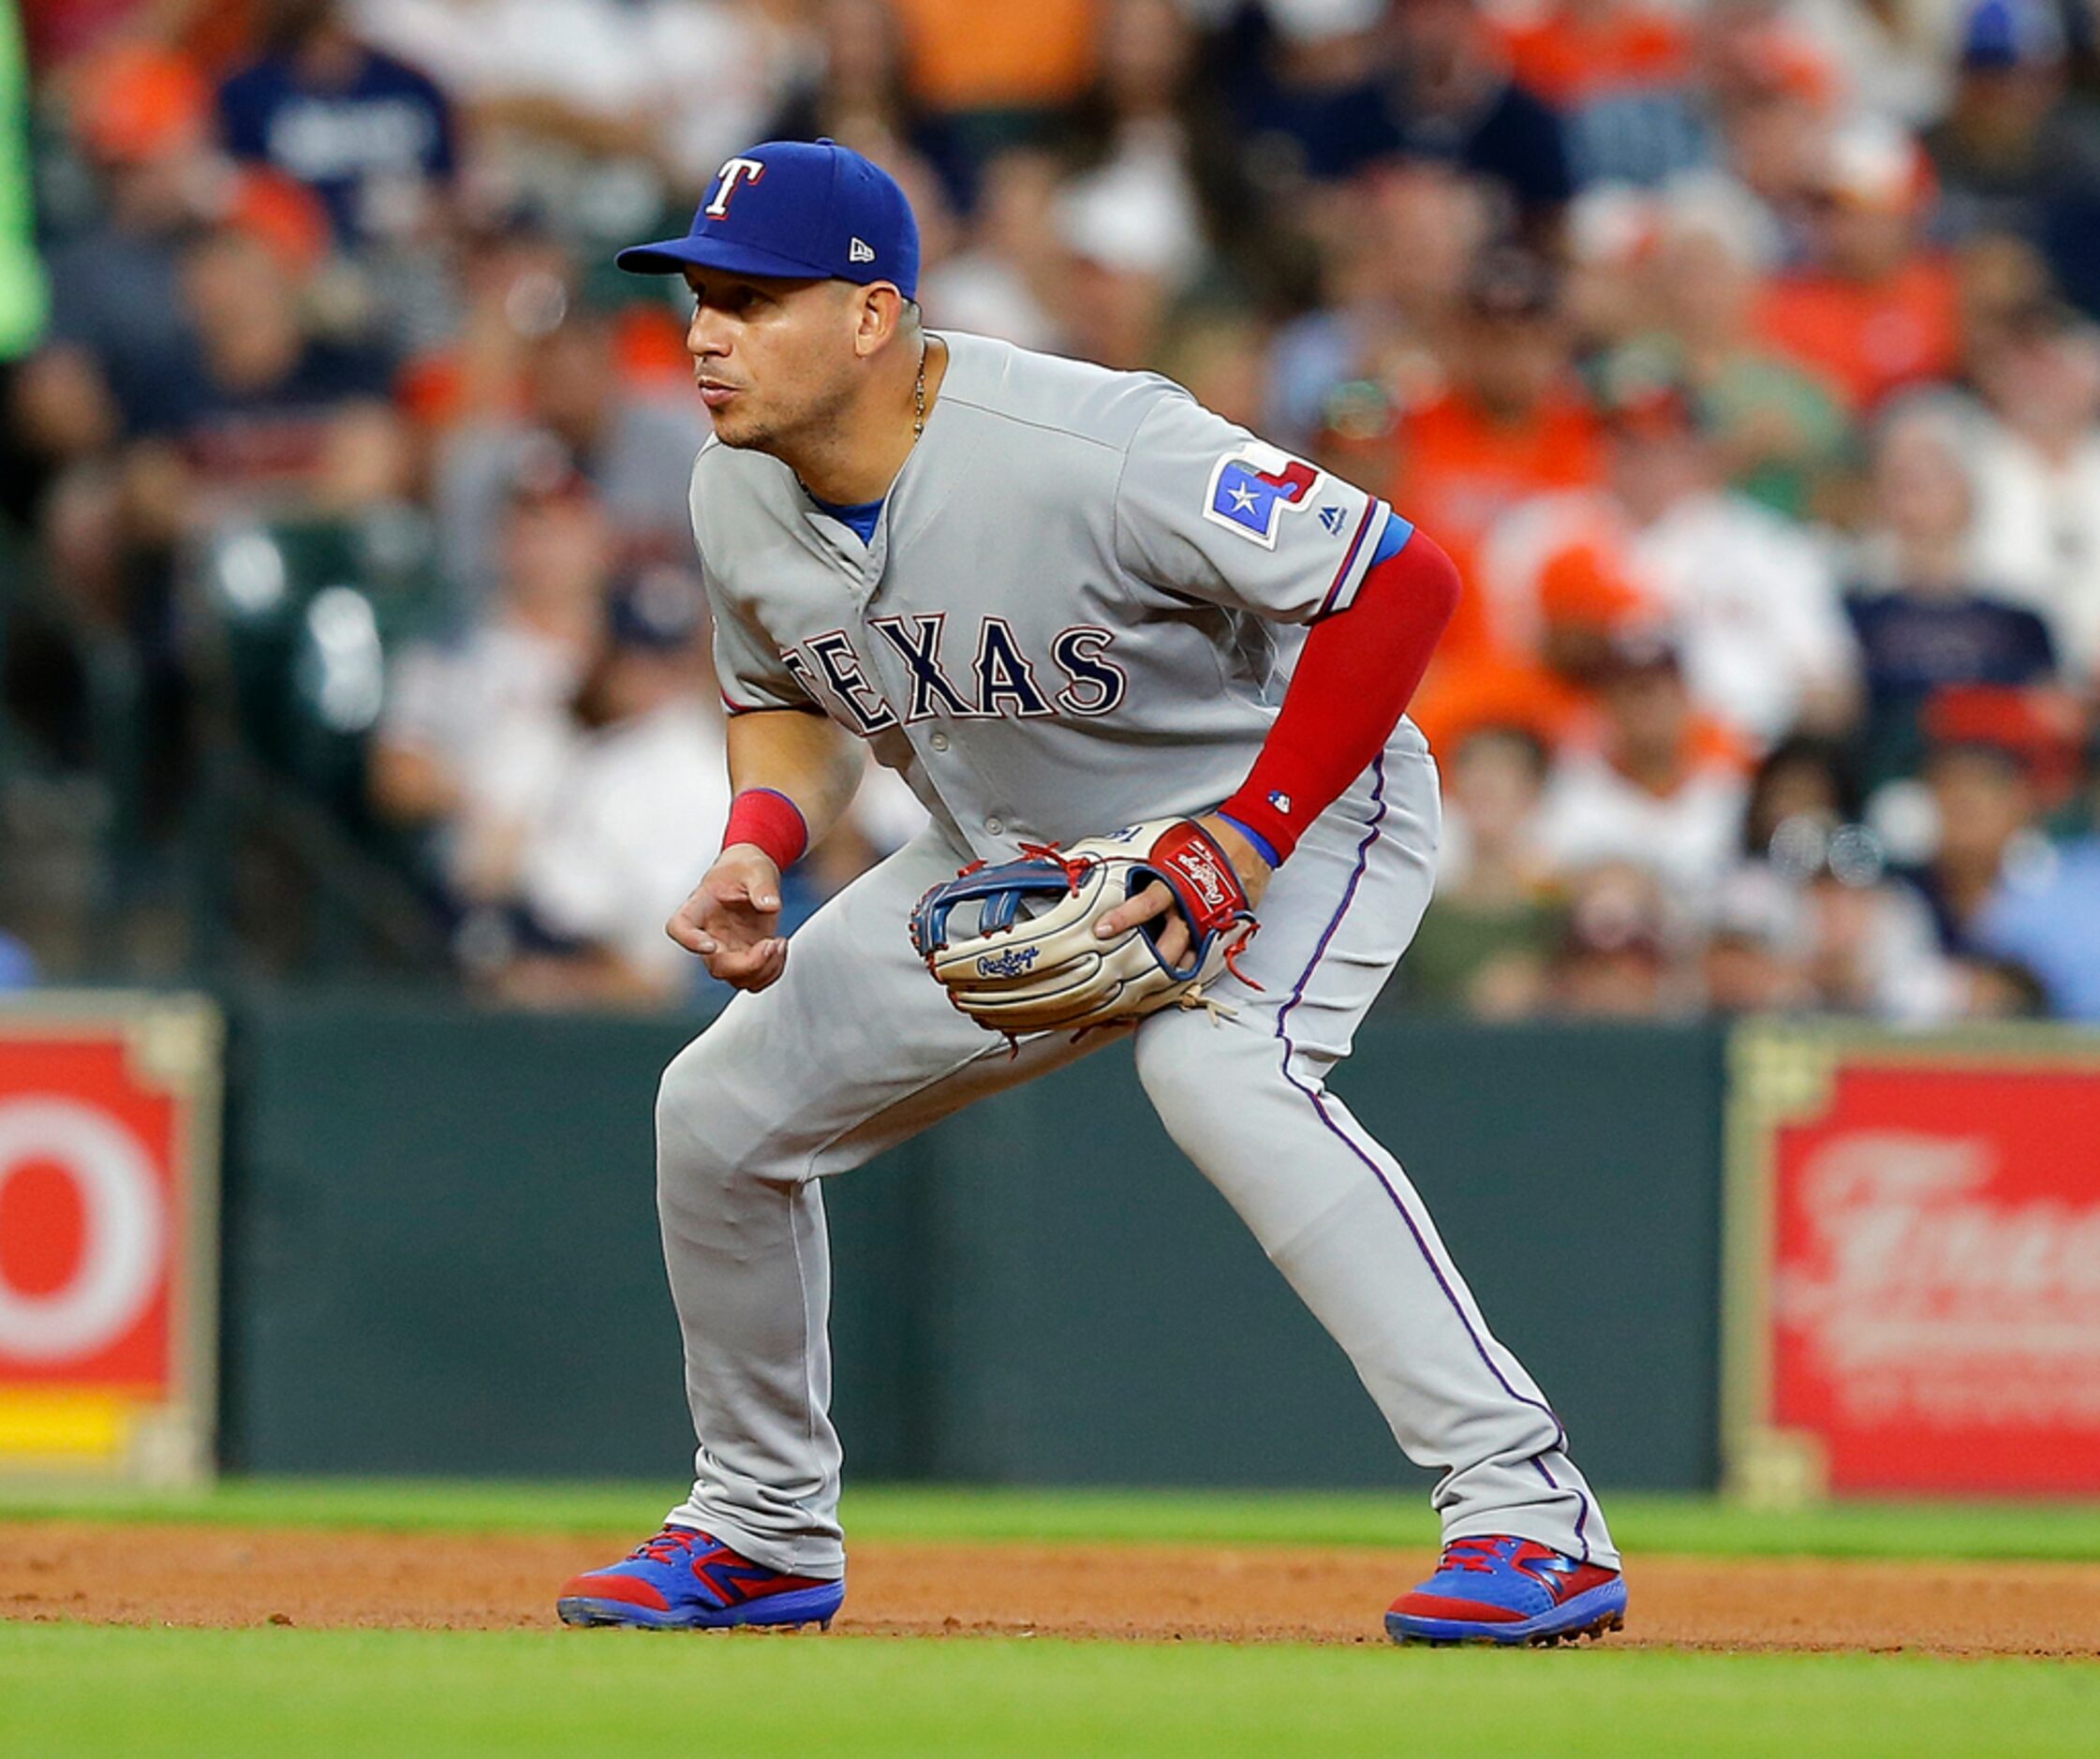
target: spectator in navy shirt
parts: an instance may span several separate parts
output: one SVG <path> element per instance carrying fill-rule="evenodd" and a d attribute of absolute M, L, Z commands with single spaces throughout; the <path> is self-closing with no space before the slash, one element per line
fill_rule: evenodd
<path fill-rule="evenodd" d="M 455 172 L 455 140 L 452 110 L 440 89 L 421 73 L 359 42 L 338 17 L 333 0 L 274 0 L 264 56 L 227 81 L 218 93 L 219 120 L 228 148 L 237 158 L 268 163 L 313 189 L 327 205 L 338 243 L 352 251 L 366 244 L 399 240 L 420 229 Z"/>
<path fill-rule="evenodd" d="M 1383 8 L 1376 0 L 1270 0 L 1264 8 L 1247 8 L 1238 13 L 1221 49 L 1220 65 L 1236 69 L 1232 93 L 1249 164 L 1259 182 L 1286 185 L 1300 178 L 1317 183 L 1345 180 L 1368 164 L 1395 154 L 1402 143 L 1383 87 L 1378 28 Z"/>
<path fill-rule="evenodd" d="M 141 547 L 155 551 L 231 511 L 252 515 L 259 507 L 348 516 L 399 495 L 407 482 L 407 436 L 390 404 L 391 362 L 379 351 L 325 340 L 309 332 L 301 313 L 300 267 L 258 232 L 228 225 L 200 238 L 184 263 L 185 304 L 200 347 L 188 370 L 168 374 L 141 416 L 125 464 L 128 501 Z"/>
<path fill-rule="evenodd" d="M 51 578 L 72 604 L 96 621 L 113 621 L 124 596 L 122 483 L 108 465 L 110 453 L 167 377 L 186 368 L 196 346 L 182 295 L 183 241 L 198 221 L 200 192 L 224 184 L 210 140 L 211 90 L 201 74 L 181 55 L 128 43 L 96 54 L 76 70 L 68 126 L 103 199 L 100 214 L 82 229 L 54 243 L 44 256 L 51 287 L 51 329 L 43 347 L 21 366 L 10 389 L 14 440 L 0 462 L 0 496 L 15 518 L 39 525 Z"/>
<path fill-rule="evenodd" d="M 1962 23 L 1959 71 L 1948 113 L 1924 136 L 1941 184 L 1938 225 L 1957 239 L 2008 232 L 2024 238 L 2043 251 L 2063 293 L 2090 315 L 2100 315 L 2100 102 L 2072 87 L 2063 18 L 2066 11 L 2047 0 L 1974 0 Z"/>
<path fill-rule="evenodd" d="M 1473 0 L 1400 0 L 1393 14 L 1402 69 L 1394 95 L 1394 108 L 1405 152 L 1414 156 L 1442 159 L 1490 184 L 1507 208 L 1501 220 L 1537 248 L 1549 251 L 1559 244 L 1561 219 L 1575 188 L 1562 119 L 1551 106 L 1513 81 Z"/>
<path fill-rule="evenodd" d="M 45 259 L 52 293 L 51 347 L 38 370 L 54 378 L 99 377 L 100 385 L 66 398 L 77 409 L 99 392 L 113 404 L 103 420 L 121 419 L 154 382 L 187 357 L 191 340 L 179 300 L 182 242 L 199 218 L 199 190 L 213 186 L 215 164 L 210 140 L 210 86 L 190 63 L 168 52 L 127 44 L 96 56 L 79 73 L 70 122 L 79 147 L 97 176 L 103 210 L 92 225 L 49 248 Z M 87 450 L 99 439 L 93 424 L 54 417 L 31 436 L 57 457 Z"/>
<path fill-rule="evenodd" d="M 1973 488 L 1952 419 L 1921 407 L 1900 412 L 1887 422 L 1877 442 L 1873 476 L 1876 524 L 1863 549 L 1847 609 L 1858 642 L 1868 702 L 1858 734 L 1862 772 L 1869 786 L 1915 771 L 1924 753 L 1921 718 L 1931 693 L 1954 685 L 2023 686 L 2048 682 L 2057 667 L 2048 628 L 2033 611 L 1979 592 L 1972 569 Z"/>

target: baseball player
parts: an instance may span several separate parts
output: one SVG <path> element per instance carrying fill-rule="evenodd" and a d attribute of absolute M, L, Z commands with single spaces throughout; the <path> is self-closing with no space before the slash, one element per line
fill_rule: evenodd
<path fill-rule="evenodd" d="M 1325 1084 L 1429 902 L 1441 818 L 1427 743 L 1403 713 L 1459 591 L 1449 559 L 1382 502 L 1220 420 L 1175 385 L 920 325 L 918 229 L 896 183 L 854 152 L 826 142 L 761 144 L 724 162 L 686 237 L 623 250 L 623 269 L 684 275 L 695 302 L 687 343 L 715 432 L 695 463 L 690 503 L 715 623 L 734 801 L 723 850 L 668 930 L 741 995 L 666 1070 L 658 1104 L 658 1206 L 698 1444 L 692 1492 L 627 1559 L 568 1582 L 557 1605 L 569 1623 L 665 1626 L 827 1623 L 844 1598 L 839 1441 L 829 1420 L 828 1275 L 821 1185 L 974 1101 L 1128 1038 L 1145 1090 L 1176 1142 L 1220 1189 L 1350 1359 L 1409 1457 L 1434 1467 L 1446 1545 L 1438 1570 L 1386 1615 L 1398 1640 L 1538 1642 L 1618 1628 L 1626 1600 L 1617 1550 L 1548 1402 L 1487 1325 L 1402 1169 Z M 867 751 L 906 778 L 931 816 L 924 834 L 830 900 L 790 941 L 777 932 L 781 875 L 849 805 Z"/>

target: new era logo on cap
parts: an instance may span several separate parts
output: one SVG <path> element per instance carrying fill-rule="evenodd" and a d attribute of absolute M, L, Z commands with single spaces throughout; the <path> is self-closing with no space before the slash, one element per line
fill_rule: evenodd
<path fill-rule="evenodd" d="M 755 276 L 893 282 L 907 299 L 915 298 L 920 252 L 918 229 L 907 197 L 894 179 L 865 157 L 827 139 L 813 142 L 774 141 L 755 146 L 724 161 L 686 237 L 623 249 L 616 259 L 620 267 L 638 273 L 677 273 L 688 268 Z"/>

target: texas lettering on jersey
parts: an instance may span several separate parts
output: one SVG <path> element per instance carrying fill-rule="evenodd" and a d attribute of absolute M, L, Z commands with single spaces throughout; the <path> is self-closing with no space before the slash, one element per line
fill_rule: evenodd
<path fill-rule="evenodd" d="M 782 660 L 813 700 L 836 705 L 845 723 L 865 735 L 942 716 L 957 719 L 1037 718 L 1062 714 L 1088 718 L 1109 714 L 1124 700 L 1128 674 L 1105 656 L 1117 638 L 1114 631 L 1089 625 L 1069 626 L 1051 639 L 1046 668 L 1040 668 L 1022 647 L 1007 618 L 995 615 L 981 616 L 971 661 L 952 673 L 942 661 L 947 613 L 870 618 L 868 626 L 910 670 L 909 701 L 895 705 L 868 675 L 845 628 L 828 630 L 780 650 Z"/>
<path fill-rule="evenodd" d="M 892 486 L 872 541 L 821 513 L 793 473 L 769 455 L 713 443 L 702 451 L 692 478 L 693 519 L 714 613 L 717 673 L 732 704 L 819 708 L 903 774 L 982 857 L 1010 858 L 1009 825 L 1072 835 L 1158 816 L 1172 803 L 1225 800 L 1244 782 L 1272 727 L 1304 629 L 1352 606 L 1390 514 L 1383 500 L 1205 409 L 1172 382 L 1037 354 L 983 337 L 944 332 L 949 362 L 931 420 Z"/>

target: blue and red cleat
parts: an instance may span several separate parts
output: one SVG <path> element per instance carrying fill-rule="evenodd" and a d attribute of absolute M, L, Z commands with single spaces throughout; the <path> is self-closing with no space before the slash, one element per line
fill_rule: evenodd
<path fill-rule="evenodd" d="M 1506 1535 L 1451 1540 L 1445 1546 L 1436 1574 L 1393 1604 L 1385 1619 L 1388 1633 L 1396 1642 L 1528 1644 L 1546 1646 L 1622 1628 L 1628 1595 L 1620 1573 L 1572 1559 L 1536 1542 Z"/>
<path fill-rule="evenodd" d="M 617 1564 L 573 1577 L 562 1589 L 556 1604 L 560 1619 L 572 1626 L 610 1625 L 667 1629 L 818 1624 L 826 1629 L 844 1600 L 844 1580 L 823 1580 L 782 1574 L 748 1559 L 708 1534 L 692 1529 L 668 1525 Z"/>

